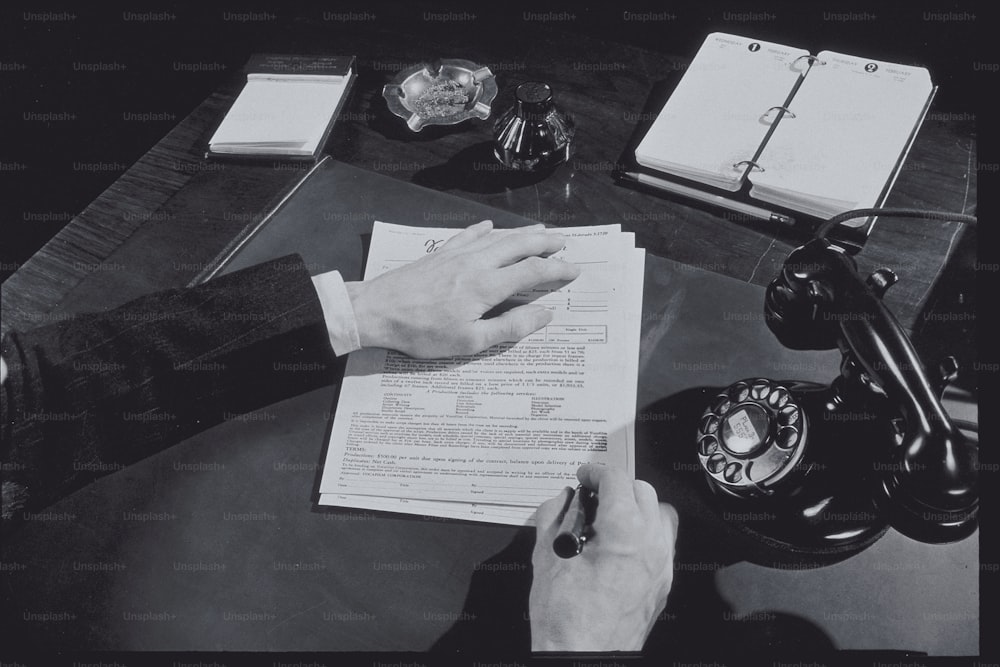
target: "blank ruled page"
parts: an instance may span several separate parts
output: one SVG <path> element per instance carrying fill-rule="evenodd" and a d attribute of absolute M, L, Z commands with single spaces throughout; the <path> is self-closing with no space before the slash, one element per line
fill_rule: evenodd
<path fill-rule="evenodd" d="M 820 53 L 789 105 L 796 117 L 782 119 L 758 159 L 765 171 L 750 174 L 752 197 L 826 218 L 845 210 L 876 206 L 899 167 L 933 92 L 933 86 L 927 69 L 867 59 L 828 51 Z"/>
<path fill-rule="evenodd" d="M 732 191 L 739 189 L 747 167 L 734 168 L 734 163 L 754 158 L 778 113 L 766 113 L 770 107 L 784 105 L 803 71 L 808 68 L 807 51 L 764 41 L 721 33 L 711 33 L 706 39 L 664 107 L 634 153 L 639 164 Z"/>

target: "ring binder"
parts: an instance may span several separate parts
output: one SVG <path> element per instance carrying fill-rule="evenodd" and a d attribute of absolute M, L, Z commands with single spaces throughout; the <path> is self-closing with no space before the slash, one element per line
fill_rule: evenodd
<path fill-rule="evenodd" d="M 809 54 L 798 56 L 792 63 L 793 68 L 797 64 L 799 60 L 804 59 L 808 60 L 810 64 L 827 65 L 826 61 L 821 59 L 814 55 Z"/>
<path fill-rule="evenodd" d="M 761 119 L 765 118 L 773 111 L 777 109 L 783 111 L 785 115 L 791 118 L 796 118 L 796 114 L 788 109 L 786 106 L 773 106 L 768 109 L 762 114 Z"/>
<path fill-rule="evenodd" d="M 747 197 L 825 220 L 841 211 L 877 205 L 889 193 L 936 90 L 927 69 L 823 50 L 815 55 L 779 44 L 772 59 L 765 61 L 748 48 L 758 40 L 715 32 L 707 37 L 681 80 L 634 152 L 638 165 L 730 192 L 738 192 L 748 183 Z M 751 75 L 754 84 L 745 85 Z"/>
<path fill-rule="evenodd" d="M 752 160 L 742 160 L 732 164 L 733 168 L 738 169 L 742 165 L 750 165 L 751 170 L 756 169 L 763 173 L 766 170 L 756 162 Z"/>

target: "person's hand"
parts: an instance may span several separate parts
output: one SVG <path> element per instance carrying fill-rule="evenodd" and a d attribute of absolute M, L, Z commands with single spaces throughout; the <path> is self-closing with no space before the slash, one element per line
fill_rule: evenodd
<path fill-rule="evenodd" d="M 659 502 L 655 491 L 647 482 L 631 480 L 621 469 L 588 464 L 580 467 L 576 476 L 584 486 L 599 493 L 593 531 L 581 553 L 569 559 L 562 559 L 553 552 L 553 544 L 571 488 L 542 504 L 536 512 L 537 533 L 533 556 L 533 578 L 529 603 L 532 651 L 637 651 L 641 649 L 658 616 L 665 607 L 672 582 L 674 549 L 678 519 L 672 506 Z"/>
<path fill-rule="evenodd" d="M 580 273 L 574 264 L 546 256 L 561 249 L 565 241 L 561 235 L 544 231 L 541 225 L 492 233 L 492 222 L 487 220 L 471 226 L 453 237 L 436 252 L 367 281 L 346 283 L 355 314 L 362 347 L 379 347 L 396 350 L 417 358 L 430 358 L 477 353 L 499 343 L 517 341 L 551 322 L 552 313 L 540 305 L 524 304 L 498 316 L 484 319 L 482 316 L 517 292 L 548 282 L 574 280 Z"/>

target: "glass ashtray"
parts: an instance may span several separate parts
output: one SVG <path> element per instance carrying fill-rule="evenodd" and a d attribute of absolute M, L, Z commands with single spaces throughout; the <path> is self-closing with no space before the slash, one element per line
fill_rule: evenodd
<path fill-rule="evenodd" d="M 399 72 L 390 83 L 384 86 L 383 95 L 391 112 L 406 121 L 407 126 L 414 132 L 419 132 L 425 125 L 452 125 L 471 118 L 487 119 L 491 112 L 491 104 L 497 93 L 495 77 L 488 67 L 481 67 L 470 61 L 458 59 L 443 59 L 415 66 Z"/>

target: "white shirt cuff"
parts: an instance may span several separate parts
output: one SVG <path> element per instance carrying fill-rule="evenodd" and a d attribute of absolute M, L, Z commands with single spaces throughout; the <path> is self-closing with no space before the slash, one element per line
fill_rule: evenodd
<path fill-rule="evenodd" d="M 320 302 L 331 343 L 335 354 L 341 356 L 361 348 L 356 318 L 344 281 L 338 271 L 331 271 L 311 277 Z"/>

